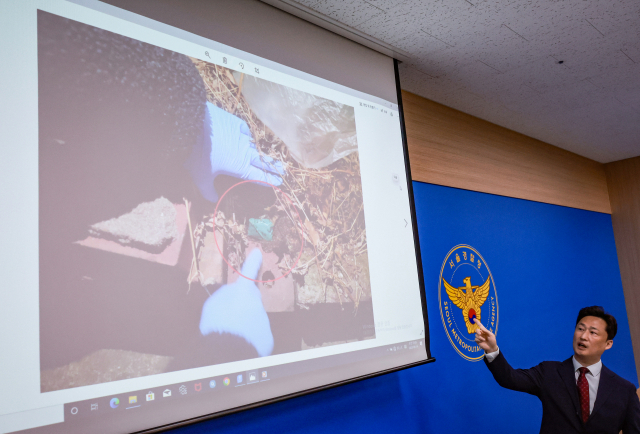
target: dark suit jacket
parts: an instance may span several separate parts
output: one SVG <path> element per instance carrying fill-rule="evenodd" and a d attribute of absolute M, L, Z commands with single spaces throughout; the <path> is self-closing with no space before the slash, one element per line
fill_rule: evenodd
<path fill-rule="evenodd" d="M 525 392 L 536 396 L 542 401 L 543 417 L 540 430 L 540 434 L 602 433 L 619 434 L 620 430 L 625 434 L 640 434 L 640 402 L 633 384 L 614 373 L 603 365 L 601 372 L 597 395 L 593 410 L 586 423 L 582 422 L 579 400 L 572 357 L 562 362 L 543 362 L 530 369 L 512 369 L 501 351 L 491 364 L 485 358 L 485 362 L 499 385 L 508 389 Z"/>

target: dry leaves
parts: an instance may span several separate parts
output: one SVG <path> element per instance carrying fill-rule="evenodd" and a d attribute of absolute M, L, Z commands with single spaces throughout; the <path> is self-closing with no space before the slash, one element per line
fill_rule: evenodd
<path fill-rule="evenodd" d="M 192 59 L 204 79 L 208 92 L 208 100 L 217 106 L 241 118 L 248 124 L 260 154 L 283 162 L 286 171 L 280 189 L 291 199 L 292 205 L 278 193 L 275 205 L 265 209 L 265 216 L 274 222 L 274 241 L 263 241 L 263 250 L 278 252 L 280 270 L 289 270 L 298 257 L 300 249 L 299 241 L 300 231 L 304 231 L 306 257 L 312 256 L 310 260 L 298 262 L 292 272 L 296 275 L 298 284 L 304 284 L 304 278 L 310 267 L 316 266 L 322 278 L 322 288 L 317 287 L 327 301 L 327 290 L 333 290 L 340 303 L 351 300 L 356 313 L 359 302 L 371 296 L 368 265 L 367 248 L 359 158 L 357 151 L 320 170 L 304 168 L 292 158 L 285 144 L 257 118 L 241 94 L 241 89 L 228 69 L 196 59 Z M 226 256 L 234 268 L 239 269 L 244 261 L 245 249 L 248 243 L 246 226 L 219 211 L 214 224 L 224 233 Z M 205 216 L 195 229 L 194 235 L 196 246 L 203 238 L 203 231 L 213 230 L 213 223 L 209 226 L 213 216 Z M 305 222 L 302 229 L 297 214 Z"/>

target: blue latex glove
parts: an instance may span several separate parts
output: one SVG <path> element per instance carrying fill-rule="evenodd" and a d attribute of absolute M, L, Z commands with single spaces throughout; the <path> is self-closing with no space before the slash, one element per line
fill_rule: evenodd
<path fill-rule="evenodd" d="M 200 323 L 200 331 L 203 336 L 213 333 L 229 333 L 243 338 L 255 348 L 260 357 L 268 356 L 272 353 L 274 345 L 269 319 L 263 305 L 260 291 L 254 282 L 243 277 L 239 277 L 235 283 L 224 285 L 206 300 L 203 307 Z M 247 256 L 241 271 L 244 276 L 256 279 L 262 262 L 262 254 L 259 249 L 255 249 Z"/>
<path fill-rule="evenodd" d="M 214 187 L 213 181 L 218 174 L 226 174 L 246 180 L 253 180 L 264 181 L 277 186 L 283 182 L 279 175 L 285 174 L 282 163 L 265 156 L 261 158 L 253 142 L 251 133 L 246 122 L 207 101 L 203 135 L 194 147 L 191 155 L 186 165 L 190 172 L 203 197 L 212 202 L 217 202 L 219 197 Z"/>

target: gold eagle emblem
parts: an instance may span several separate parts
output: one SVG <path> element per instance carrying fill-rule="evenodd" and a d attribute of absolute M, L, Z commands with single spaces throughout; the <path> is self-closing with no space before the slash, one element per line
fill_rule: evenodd
<path fill-rule="evenodd" d="M 470 276 L 463 279 L 465 286 L 456 288 L 447 283 L 445 279 L 442 279 L 448 296 L 453 304 L 462 310 L 467 329 L 470 334 L 474 333 L 478 326 L 474 323 L 471 323 L 470 318 L 476 318 L 480 322 L 481 314 L 481 307 L 485 302 L 488 296 L 490 289 L 490 277 L 488 277 L 484 284 L 480 286 L 472 286 Z"/>

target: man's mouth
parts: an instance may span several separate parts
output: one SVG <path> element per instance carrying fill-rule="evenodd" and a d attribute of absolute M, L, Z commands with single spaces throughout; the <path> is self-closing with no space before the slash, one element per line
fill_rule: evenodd
<path fill-rule="evenodd" d="M 578 348 L 583 349 L 587 349 L 587 346 L 586 345 L 582 343 L 579 343 L 577 344 Z"/>

